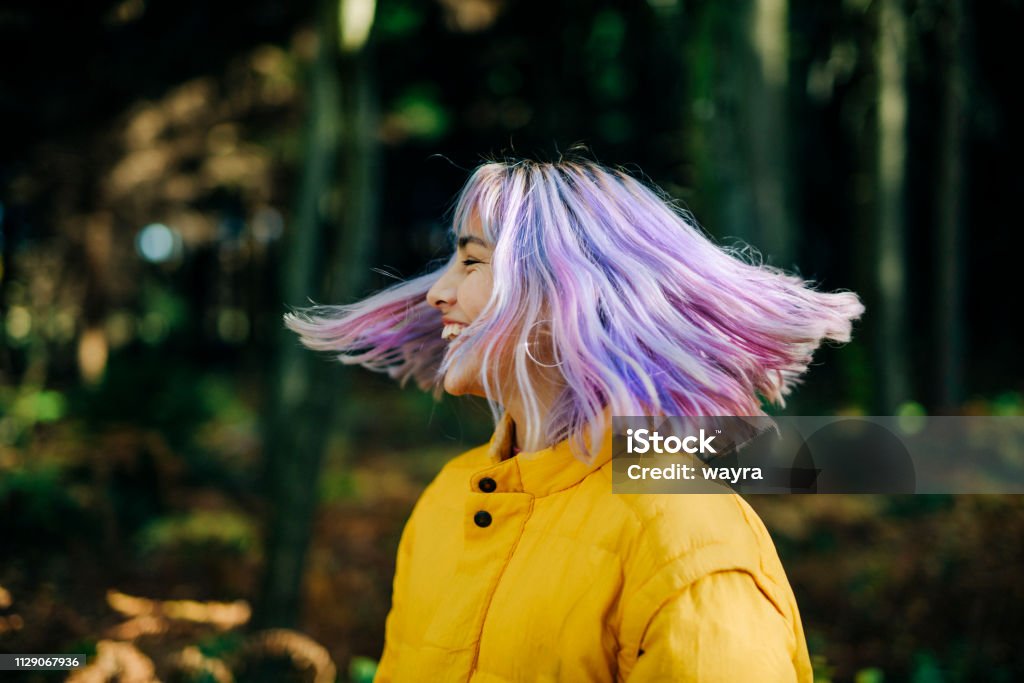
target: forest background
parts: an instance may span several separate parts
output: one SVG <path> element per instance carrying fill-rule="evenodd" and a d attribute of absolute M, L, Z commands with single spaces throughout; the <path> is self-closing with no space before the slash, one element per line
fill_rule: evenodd
<path fill-rule="evenodd" d="M 441 400 L 302 350 L 280 323 L 288 306 L 350 302 L 448 253 L 447 210 L 470 169 L 486 158 L 518 154 L 551 159 L 580 142 L 602 163 L 621 165 L 668 190 L 722 243 L 749 242 L 772 264 L 862 295 L 868 311 L 845 348 L 824 348 L 786 411 L 808 415 L 1021 415 L 1024 411 L 1024 354 L 1019 353 L 1020 231 L 1022 101 L 1012 83 L 1024 7 L 1018 0 L 654 0 L 642 1 L 375 0 L 110 0 L 49 4 L 14 0 L 0 6 L 0 340 L 0 653 L 88 653 L 92 679 L 153 680 L 369 680 L 381 649 L 398 535 L 417 495 L 447 459 L 490 436 L 490 414 L 478 400 Z M 1013 681 L 1024 677 L 1024 503 L 1012 496 L 829 496 L 751 497 L 775 539 L 798 598 L 819 681 Z M 65 680 L 57 673 L 24 674 L 23 680 Z"/>

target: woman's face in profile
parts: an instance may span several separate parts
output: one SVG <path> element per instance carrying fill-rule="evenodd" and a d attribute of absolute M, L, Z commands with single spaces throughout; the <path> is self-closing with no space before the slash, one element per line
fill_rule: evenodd
<path fill-rule="evenodd" d="M 426 298 L 428 303 L 439 310 L 443 322 L 442 337 L 449 342 L 461 334 L 467 325 L 474 321 L 489 301 L 493 287 L 493 275 L 491 267 L 492 248 L 483 238 L 477 218 L 469 222 L 468 231 L 459 237 L 456 257 L 448 268 L 428 292 Z M 479 382 L 480 362 L 478 358 L 472 357 L 447 372 L 444 381 L 444 389 L 451 395 L 471 394 L 485 396 Z"/>

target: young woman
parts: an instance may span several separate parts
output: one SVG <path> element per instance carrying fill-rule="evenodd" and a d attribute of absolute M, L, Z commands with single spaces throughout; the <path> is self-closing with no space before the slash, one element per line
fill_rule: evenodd
<path fill-rule="evenodd" d="M 768 533 L 752 509 L 737 495 L 614 495 L 611 486 L 611 415 L 764 415 L 761 401 L 781 404 L 823 340 L 846 341 L 863 308 L 855 293 L 819 293 L 795 276 L 744 259 L 745 252 L 716 247 L 672 201 L 627 174 L 583 159 L 544 163 L 520 160 L 484 164 L 475 170 L 459 196 L 452 225 L 456 251 L 446 266 L 349 306 L 320 306 L 285 317 L 307 346 L 428 389 L 487 397 L 497 425 L 491 441 L 450 461 L 419 499 L 402 535 L 383 655 L 375 681 L 594 681 L 811 682 L 812 673 L 797 605 Z"/>

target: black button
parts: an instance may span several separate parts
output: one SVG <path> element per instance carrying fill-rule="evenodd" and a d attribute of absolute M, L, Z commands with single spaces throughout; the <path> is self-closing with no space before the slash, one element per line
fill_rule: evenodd
<path fill-rule="evenodd" d="M 483 477 L 478 483 L 479 488 L 483 492 L 488 493 L 492 492 L 496 490 L 496 484 L 495 480 L 489 477 Z"/>
<path fill-rule="evenodd" d="M 482 528 L 488 527 L 492 521 L 492 516 L 486 511 L 478 511 L 474 516 L 474 521 L 476 525 Z"/>

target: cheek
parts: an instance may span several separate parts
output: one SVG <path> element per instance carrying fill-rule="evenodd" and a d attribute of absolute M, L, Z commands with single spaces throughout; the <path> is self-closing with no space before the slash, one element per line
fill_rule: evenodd
<path fill-rule="evenodd" d="M 484 273 L 475 273 L 463 283 L 462 290 L 458 297 L 463 310 L 471 320 L 475 320 L 489 301 L 492 290 L 492 282 L 490 277 Z"/>

